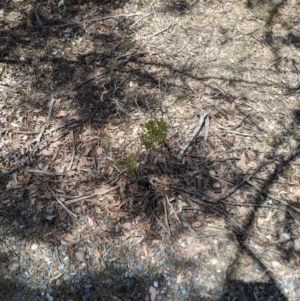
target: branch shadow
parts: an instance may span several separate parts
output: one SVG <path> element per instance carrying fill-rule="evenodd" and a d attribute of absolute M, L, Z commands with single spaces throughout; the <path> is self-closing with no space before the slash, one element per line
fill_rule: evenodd
<path fill-rule="evenodd" d="M 1 31 L 1 40 L 5 45 L 0 62 L 19 65 L 37 70 L 44 64 L 45 70 L 42 77 L 36 78 L 33 85 L 34 89 L 46 97 L 37 100 L 33 107 L 37 105 L 44 111 L 49 100 L 47 93 L 51 82 L 51 93 L 58 97 L 64 93 L 80 118 L 75 121 L 82 125 L 90 124 L 95 128 L 105 125 L 109 119 L 120 115 L 124 118 L 125 112 L 112 99 L 122 100 L 126 96 L 124 92 L 133 78 L 142 86 L 153 88 L 161 86 L 170 91 L 177 88 L 170 79 L 174 74 L 181 78 L 187 77 L 196 80 L 205 87 L 211 89 L 212 99 L 221 99 L 232 104 L 237 98 L 247 103 L 247 99 L 238 93 L 234 95 L 217 86 L 208 82 L 213 79 L 233 83 L 244 83 L 258 87 L 261 83 L 248 81 L 238 77 L 230 78 L 209 76 L 199 77 L 193 75 L 185 66 L 177 69 L 170 65 L 157 64 L 143 60 L 144 53 L 129 52 L 133 46 L 130 40 L 113 33 L 113 28 L 109 28 L 109 34 L 94 33 L 93 48 L 89 53 L 77 56 L 72 59 L 54 58 L 47 56 L 41 56 L 36 60 L 28 58 L 23 62 L 10 58 L 12 53 L 19 43 L 26 47 L 27 32 L 22 38 L 16 34 L 26 26 L 24 22 L 12 31 Z M 145 300 L 145 293 L 158 277 L 163 288 L 165 280 L 160 276 L 146 275 L 142 277 L 135 275 L 126 277 L 126 272 L 113 267 L 111 276 L 110 271 L 91 278 L 79 279 L 70 293 L 68 284 L 64 295 L 63 289 L 55 291 L 55 284 L 53 290 L 53 297 L 63 300 L 70 298 L 82 300 L 107 300 L 114 297 L 131 300 Z M 30 213 L 30 204 L 26 189 L 14 189 L 12 197 L 22 199 L 22 204 L 13 208 L 6 218 L 6 223 L 17 223 L 19 227 L 17 234 L 28 240 L 43 239 L 46 234 L 57 229 L 62 232 L 70 227 L 70 220 L 64 215 L 64 224 L 56 225 L 56 220 L 62 220 L 58 213 L 49 208 L 37 214 L 34 210 Z M 271 294 L 277 300 L 287 300 L 278 288 L 270 272 L 270 283 L 245 283 L 231 279 L 229 274 L 227 281 L 228 291 L 220 300 L 255 300 L 259 298 L 267 298 Z M 146 212 L 150 218 L 153 212 L 158 215 L 163 210 L 159 200 L 161 194 L 153 187 L 149 176 L 167 174 L 183 179 L 187 174 L 189 167 L 175 161 L 173 166 L 168 166 L 169 172 L 164 171 L 165 162 L 157 162 L 154 167 L 155 172 L 151 171 L 139 175 L 140 179 L 139 186 L 142 196 L 147 193 L 149 201 L 146 207 Z M 257 210 L 256 209 L 249 215 L 245 223 L 238 228 L 234 229 L 234 235 L 238 242 L 239 248 L 236 261 L 243 252 L 247 252 L 261 267 L 264 272 L 267 268 L 253 252 L 244 245 L 247 238 L 247 233 L 251 231 Z M 269 180 L 262 189 L 266 191 L 284 168 L 298 156 L 297 152 L 287 159 L 277 158 L 279 163 Z M 159 74 L 144 70 L 143 66 L 157 66 L 169 70 L 171 77 L 163 79 Z M 44 37 L 39 30 L 31 32 L 43 42 L 45 36 L 51 40 L 62 37 L 60 32 L 56 31 L 51 32 L 51 27 Z M 30 296 L 40 293 L 31 291 L 22 284 L 5 282 L 2 278 L 4 284 L 12 287 L 11 291 L 15 292 L 17 286 L 23 287 L 20 294 Z M 140 91 L 136 98 L 138 106 L 147 111 L 146 99 L 152 96 Z M 83 26 L 76 25 L 72 32 L 73 37 L 80 37 L 85 34 Z M 75 17 L 75 12 L 61 12 L 67 23 Z M 283 85 L 284 90 L 289 93 L 296 93 L 300 87 L 295 88 Z M 61 24 L 44 18 L 46 24 L 54 28 Z M 249 124 L 258 128 L 258 123 L 250 116 L 247 120 Z M 262 205 L 265 201 L 259 194 L 256 201 L 256 205 Z M 36 51 L 46 48 L 43 43 L 37 43 Z M 290 43 L 294 44 L 298 43 L 298 36 L 292 36 Z M 181 13 L 182 7 L 177 7 L 175 3 L 171 9 Z M 233 181 L 233 185 L 239 184 L 242 179 L 237 176 Z M 74 116 L 68 114 L 63 122 L 68 123 Z M 200 296 L 190 294 L 189 299 L 201 300 Z M 107 1 L 94 1 L 94 5 L 99 3 L 107 5 Z M 136 103 L 128 103 L 126 109 L 130 109 Z M 43 180 L 34 184 L 43 188 Z M 212 208 L 206 209 L 208 213 L 216 213 Z M 291 254 L 294 250 L 292 244 L 288 249 Z M 285 247 L 279 245 L 278 250 L 283 252 Z M 279 7 L 275 6 L 274 15 L 278 13 Z M 25 220 L 23 213 L 27 207 L 27 216 Z M 189 93 L 197 93 L 188 86 Z M 246 118 L 245 112 L 239 111 L 242 116 Z M 288 261 L 292 255 L 284 255 Z M 23 300 L 27 297 L 13 297 Z M 45 225 L 43 229 L 38 228 L 41 224 Z M 51 240 L 49 245 L 57 243 Z M 31 19 L 34 24 L 33 11 Z M 290 231 L 287 226 L 284 231 Z M 117 26 L 124 22 L 122 19 Z M 6 36 L 13 36 L 11 40 Z M 184 263 L 188 266 L 189 262 Z"/>

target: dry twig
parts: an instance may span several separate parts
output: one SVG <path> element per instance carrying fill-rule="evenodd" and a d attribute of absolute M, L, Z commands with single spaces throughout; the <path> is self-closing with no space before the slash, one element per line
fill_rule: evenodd
<path fill-rule="evenodd" d="M 286 201 L 282 200 L 275 196 L 271 194 L 264 190 L 263 190 L 249 180 L 245 181 L 257 191 L 261 194 L 282 204 L 286 206 L 291 208 L 297 212 L 300 213 L 300 208 L 294 206 L 287 203 Z"/>
<path fill-rule="evenodd" d="M 36 142 L 38 146 L 39 143 L 40 145 L 41 139 L 44 133 L 50 122 L 51 115 L 52 113 L 53 107 L 55 100 L 55 98 L 52 98 L 48 106 L 49 106 L 48 117 L 45 123 L 42 127 L 40 131 L 40 132 L 37 137 L 32 140 L 28 145 L 30 145 Z"/>
<path fill-rule="evenodd" d="M 162 201 L 164 208 L 165 217 L 165 221 L 166 227 L 168 230 L 169 235 L 171 235 L 171 231 L 170 230 L 168 217 L 167 202 L 165 198 L 162 200 Z"/>
<path fill-rule="evenodd" d="M 300 208 L 294 206 L 289 204 L 285 201 L 277 197 L 262 189 L 252 182 L 250 181 L 253 176 L 264 166 L 274 162 L 276 160 L 272 160 L 272 161 L 267 162 L 260 165 L 251 175 L 244 179 L 240 179 L 243 181 L 241 183 L 236 186 L 239 186 L 246 183 L 251 186 L 258 192 L 266 197 L 268 197 L 286 206 L 291 208 L 297 212 L 300 213 Z M 233 167 L 229 164 L 235 174 L 237 174 L 236 173 Z M 229 193 L 228 197 L 230 195 Z"/>
<path fill-rule="evenodd" d="M 69 210 L 61 201 L 56 195 L 52 189 L 50 187 L 48 183 L 47 184 L 48 189 L 52 195 L 56 200 L 66 211 L 72 218 L 77 218 L 77 215 L 76 215 Z"/>
<path fill-rule="evenodd" d="M 72 169 L 71 168 L 73 164 L 75 156 L 76 148 L 75 142 L 73 128 L 71 131 L 71 136 L 73 144 L 73 152 L 72 156 L 71 161 L 67 169 L 68 171 Z"/>
<path fill-rule="evenodd" d="M 203 124 L 205 120 L 208 115 L 209 114 L 205 112 L 201 114 L 198 124 L 191 136 L 188 140 L 187 142 L 181 150 L 177 156 L 178 160 L 181 160 L 184 154 L 192 142 L 195 138 L 199 134 Z M 206 128 L 205 137 L 207 137 L 208 128 L 208 124 L 206 122 L 205 126 Z"/>
<path fill-rule="evenodd" d="M 44 28 L 54 28 L 63 27 L 67 26 L 80 24 L 85 23 L 89 23 L 97 21 L 101 21 L 109 19 L 118 18 L 126 18 L 138 16 L 145 15 L 145 13 L 141 13 L 137 12 L 138 13 L 124 14 L 112 15 L 101 17 L 89 19 L 86 19 L 81 21 L 77 21 L 60 24 L 58 25 L 44 26 Z"/>
<path fill-rule="evenodd" d="M 170 23 L 168 26 L 163 29 L 156 32 L 150 35 L 143 37 L 137 37 L 136 36 L 135 41 L 148 39 L 156 36 L 168 30 L 173 24 L 174 23 Z"/>
<path fill-rule="evenodd" d="M 55 173 L 44 170 L 32 169 L 27 169 L 25 170 L 29 173 L 35 173 L 48 176 L 61 176 L 64 174 Z"/>

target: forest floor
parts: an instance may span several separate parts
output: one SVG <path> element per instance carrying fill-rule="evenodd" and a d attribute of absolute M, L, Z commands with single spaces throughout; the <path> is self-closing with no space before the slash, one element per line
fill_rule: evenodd
<path fill-rule="evenodd" d="M 299 0 L 247 1 L 226 0 L 165 1 L 161 0 L 103 1 L 51 0 L 47 1 L 15 0 L 0 4 L 0 292 L 3 300 L 45 300 L 49 301 L 92 300 L 147 300 L 151 301 L 192 300 L 299 300 L 300 290 L 300 205 L 300 159 L 300 41 Z M 153 142 L 151 150 L 144 148 L 148 125 L 158 120 L 167 126 L 167 136 L 159 143 Z"/>

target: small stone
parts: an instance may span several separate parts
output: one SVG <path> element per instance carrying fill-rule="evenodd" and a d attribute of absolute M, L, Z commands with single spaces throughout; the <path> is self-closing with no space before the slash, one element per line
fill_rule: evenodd
<path fill-rule="evenodd" d="M 63 274 L 63 279 L 64 281 L 68 281 L 70 278 L 70 276 L 66 274 L 64 276 Z"/>
<path fill-rule="evenodd" d="M 153 285 L 156 289 L 158 286 L 158 282 L 156 281 L 154 281 Z"/>
<path fill-rule="evenodd" d="M 34 244 L 31 246 L 31 250 L 34 251 L 38 249 L 38 245 L 36 244 Z"/>
<path fill-rule="evenodd" d="M 187 295 L 187 290 L 185 289 L 184 288 L 181 292 L 182 295 Z"/>
<path fill-rule="evenodd" d="M 59 270 L 63 270 L 64 268 L 64 264 L 62 262 L 58 267 Z"/>
<path fill-rule="evenodd" d="M 46 295 L 47 301 L 54 301 L 54 299 L 48 292 Z"/>

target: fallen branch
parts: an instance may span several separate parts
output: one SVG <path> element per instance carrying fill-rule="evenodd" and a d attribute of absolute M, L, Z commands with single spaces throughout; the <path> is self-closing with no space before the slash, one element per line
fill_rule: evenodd
<path fill-rule="evenodd" d="M 206 117 L 208 116 L 208 113 L 205 112 L 201 114 L 198 124 L 191 136 L 187 142 L 181 150 L 177 156 L 178 160 L 181 160 L 184 154 L 192 142 L 195 138 L 199 134 Z M 206 128 L 205 137 L 207 138 L 208 127 L 208 123 L 206 123 Z"/>

